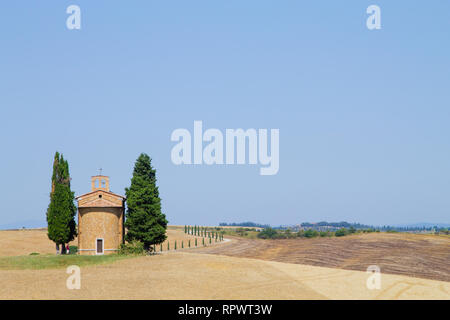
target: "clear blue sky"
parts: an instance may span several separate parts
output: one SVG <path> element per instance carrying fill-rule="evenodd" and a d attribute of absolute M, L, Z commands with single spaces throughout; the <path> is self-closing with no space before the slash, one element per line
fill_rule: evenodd
<path fill-rule="evenodd" d="M 69 160 L 73 189 L 77 195 L 90 191 L 90 175 L 96 175 L 100 166 L 111 179 L 112 191 L 122 194 L 129 184 L 135 159 L 142 152 L 149 153 L 157 170 L 163 208 L 171 224 L 216 224 L 220 222 L 252 221 L 277 225 L 321 220 L 389 224 L 450 221 L 450 1 L 268 1 L 264 0 L 122 1 L 25 1 L 14 0 L 0 3 L 0 90 L 1 126 L 0 191 L 1 197 L 0 226 L 45 226 L 45 214 L 48 203 L 53 154 L 57 149 Z M 280 170 L 276 176 L 259 176 L 259 166 L 175 166 L 170 159 L 172 130 L 179 128 L 192 130 L 193 120 L 202 120 L 205 128 L 280 128 Z M 366 9 L 371 3 L 381 6 L 382 30 L 370 31 L 366 28 Z M 73 3 L 81 7 L 82 29 L 71 31 L 66 28 L 66 8 Z"/>

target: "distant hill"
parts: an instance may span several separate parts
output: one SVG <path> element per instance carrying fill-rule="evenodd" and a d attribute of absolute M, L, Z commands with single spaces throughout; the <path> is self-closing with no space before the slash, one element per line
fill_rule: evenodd
<path fill-rule="evenodd" d="M 301 223 L 302 228 L 303 227 L 323 227 L 344 228 L 350 228 L 352 227 L 356 229 L 364 229 L 373 228 L 373 226 L 357 223 L 350 223 L 345 221 L 339 222 L 332 222 L 320 221 L 322 222 L 312 223 L 307 222 Z"/>
<path fill-rule="evenodd" d="M 0 224 L 0 230 L 16 229 L 20 229 L 24 228 L 29 229 L 33 229 L 38 228 L 47 227 L 47 222 L 44 220 L 24 220 L 26 221 L 22 221 L 13 223 Z"/>
<path fill-rule="evenodd" d="M 367 225 L 359 223 L 350 223 L 345 221 L 339 222 L 330 222 L 322 221 L 317 223 L 305 222 L 301 223 L 300 226 L 302 228 L 319 230 L 330 229 L 330 230 L 344 228 L 367 229 L 374 229 L 384 231 L 431 231 L 434 229 L 442 229 L 449 228 L 450 224 L 442 223 L 420 223 L 397 225 L 387 225 L 379 226 Z"/>
<path fill-rule="evenodd" d="M 396 226 L 394 227 L 407 228 L 431 228 L 435 227 L 442 228 L 450 228 L 450 223 L 436 223 L 422 222 L 424 223 L 405 224 L 394 225 Z"/>
<path fill-rule="evenodd" d="M 251 227 L 256 228 L 254 227 L 261 228 L 268 228 L 271 226 L 266 224 L 262 224 L 251 222 L 231 223 L 227 223 L 221 222 L 223 223 L 219 223 L 219 226 L 236 226 L 247 227 Z"/>

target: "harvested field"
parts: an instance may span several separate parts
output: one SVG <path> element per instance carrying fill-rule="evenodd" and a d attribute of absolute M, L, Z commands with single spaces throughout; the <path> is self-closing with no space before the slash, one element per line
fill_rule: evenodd
<path fill-rule="evenodd" d="M 361 272 L 242 258 L 195 253 L 196 249 L 191 251 L 175 252 L 150 256 L 126 259 L 107 265 L 86 266 L 81 268 L 81 290 L 67 290 L 66 285 L 67 275 L 65 269 L 41 270 L 0 270 L 0 299 L 199 299 L 203 300 L 208 299 L 450 299 L 450 283 L 392 275 L 382 275 L 382 290 L 370 290 L 366 288 L 367 273 Z"/>
<path fill-rule="evenodd" d="M 0 256 L 10 256 L 29 255 L 30 253 L 51 254 L 55 254 L 56 250 L 54 243 L 47 238 L 47 229 L 25 229 L 23 230 L 6 230 L 0 231 Z M 77 246 L 77 238 L 69 244 Z"/>
<path fill-rule="evenodd" d="M 38 270 L 26 268 L 3 268 L 0 272 L 0 299 L 450 299 L 450 282 L 439 281 L 386 274 L 382 264 L 381 290 L 369 290 L 365 284 L 369 275 L 365 272 L 341 269 L 355 266 L 360 258 L 359 266 L 365 271 L 367 266 L 363 261 L 364 255 L 374 258 L 369 263 L 376 264 L 382 262 L 378 257 L 384 252 L 384 258 L 398 269 L 409 257 L 427 258 L 422 251 L 427 251 L 435 263 L 443 263 L 448 257 L 448 252 L 440 257 L 435 256 L 448 246 L 448 238 L 430 237 L 412 238 L 416 244 L 400 254 L 398 250 L 406 245 L 398 240 L 408 238 L 404 235 L 365 235 L 361 238 L 349 237 L 344 238 L 276 241 L 233 239 L 233 241 L 219 243 L 215 246 L 166 251 L 156 255 L 115 259 L 99 264 L 84 264 L 76 259 L 84 256 L 68 256 L 81 266 L 81 290 L 69 290 L 66 286 L 67 275 L 65 266 Z M 23 259 L 35 258 L 27 255 L 32 252 L 54 253 L 53 245 L 47 238 L 45 230 L 0 231 L 0 254 L 9 256 L 21 255 Z M 168 231 L 172 249 L 172 241 L 183 241 L 193 237 L 171 227 Z M 327 262 L 326 255 L 329 261 L 333 261 L 336 268 L 319 267 L 306 264 Z M 389 243 L 395 240 L 399 247 L 390 252 Z M 440 269 L 433 264 L 430 272 L 446 269 L 449 261 Z M 406 266 L 401 271 L 414 270 L 417 266 Z M 294 254 L 289 254 L 289 248 L 297 248 Z M 322 256 L 313 252 L 321 248 Z M 293 263 L 271 261 L 278 259 Z M 244 258 L 251 255 L 257 259 Z M 395 265 L 395 256 L 400 260 Z M 382 251 L 376 254 L 374 248 Z M 217 254 L 205 254 L 209 251 Z M 340 243 L 333 246 L 331 242 Z"/>
<path fill-rule="evenodd" d="M 383 273 L 403 275 L 414 277 L 446 281 L 450 281 L 450 237 L 446 236 L 424 235 L 398 233 L 372 233 L 341 237 L 305 239 L 294 239 L 272 240 L 248 239 L 233 237 L 231 243 L 227 243 L 220 246 L 200 249 L 196 252 L 283 262 L 344 269 L 364 271 L 371 265 L 378 265 Z"/>

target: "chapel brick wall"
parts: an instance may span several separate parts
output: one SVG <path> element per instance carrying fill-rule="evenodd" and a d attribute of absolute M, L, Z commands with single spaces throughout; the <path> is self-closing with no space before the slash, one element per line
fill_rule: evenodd
<path fill-rule="evenodd" d="M 123 216 L 124 212 L 123 207 L 103 207 L 88 207 L 84 208 L 82 206 L 79 210 L 79 231 L 78 242 L 79 253 L 83 255 L 96 255 L 96 242 L 97 238 L 103 238 L 104 249 L 104 255 L 118 252 L 107 249 L 118 249 L 123 241 Z M 93 249 L 89 251 L 84 251 L 87 249 Z"/>

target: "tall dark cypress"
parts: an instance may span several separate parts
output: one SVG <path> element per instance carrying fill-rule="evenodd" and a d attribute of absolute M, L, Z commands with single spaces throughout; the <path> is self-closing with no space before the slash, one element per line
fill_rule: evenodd
<path fill-rule="evenodd" d="M 161 200 L 159 196 L 159 191 L 156 185 L 156 171 L 151 164 L 151 158 L 146 154 L 142 153 L 135 163 L 133 174 L 130 187 L 125 189 L 127 200 L 126 199 L 127 207 L 126 220 L 125 225 L 128 230 L 126 236 L 126 241 L 139 240 L 144 244 L 144 248 L 148 251 L 153 244 L 159 244 L 165 241 L 167 237 L 166 232 L 168 222 L 165 216 L 161 211 Z"/>
<path fill-rule="evenodd" d="M 77 234 L 76 229 L 75 217 L 76 213 L 76 207 L 74 203 L 74 192 L 71 191 L 70 186 L 70 178 L 68 161 L 64 160 L 63 156 L 56 152 L 54 158 L 52 180 L 50 198 L 50 203 L 46 212 L 48 227 L 48 238 L 56 243 L 57 251 L 61 245 L 61 252 L 65 254 L 65 244 L 73 240 Z"/>

